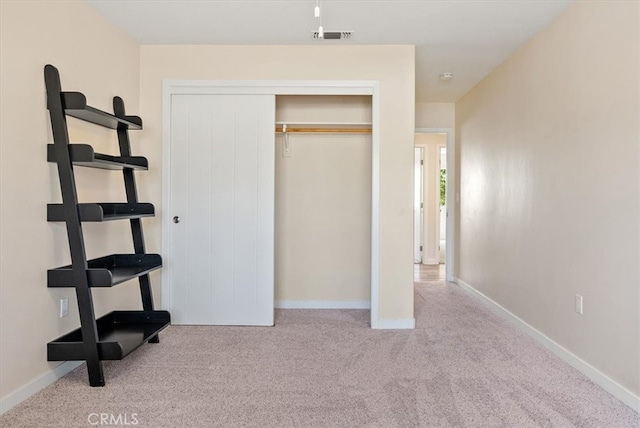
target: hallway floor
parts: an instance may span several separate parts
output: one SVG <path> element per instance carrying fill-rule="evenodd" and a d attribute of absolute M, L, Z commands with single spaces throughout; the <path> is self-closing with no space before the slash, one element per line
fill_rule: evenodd
<path fill-rule="evenodd" d="M 414 282 L 435 281 L 443 281 L 446 279 L 446 275 L 445 264 L 431 265 L 425 265 L 417 262 L 414 266 Z"/>

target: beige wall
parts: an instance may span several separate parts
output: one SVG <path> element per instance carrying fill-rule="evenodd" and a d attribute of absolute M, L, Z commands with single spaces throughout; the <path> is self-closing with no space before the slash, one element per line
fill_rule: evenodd
<path fill-rule="evenodd" d="M 440 147 L 446 147 L 447 139 L 447 134 L 431 133 L 419 133 L 415 135 L 415 146 L 424 148 L 423 189 L 423 225 L 422 232 L 423 236 L 422 240 L 423 244 L 423 264 L 438 264 L 440 258 L 439 251 L 440 229 L 439 231 L 440 201 Z"/>
<path fill-rule="evenodd" d="M 143 140 L 153 150 L 148 159 L 154 164 L 161 163 L 162 119 L 162 79 L 271 80 L 375 80 L 381 82 L 380 209 L 380 319 L 413 319 L 412 244 L 412 171 L 414 123 L 414 46 L 185 46 L 173 45 L 168 46 L 141 46 L 140 78 L 141 113 L 151 126 L 147 126 Z M 155 199 L 161 197 L 161 170 L 155 169 L 145 178 Z M 155 219 L 153 236 L 160 236 L 160 222 Z"/>
<path fill-rule="evenodd" d="M 371 134 L 314 134 L 290 133 L 288 137 L 291 157 L 283 157 L 284 138 L 281 133 L 276 136 L 275 275 L 275 302 L 311 301 L 352 302 L 370 302 L 371 206 Z M 371 123 L 371 96 L 277 96 L 276 101 L 276 121 L 294 124 L 315 123 L 339 124 L 344 123 Z"/>
<path fill-rule="evenodd" d="M 457 133 L 461 163 L 460 242 L 459 277 L 633 393 L 640 394 L 640 379 L 639 170 L 639 6 L 638 2 L 575 2 L 558 19 L 495 70 L 456 105 Z M 584 295 L 584 316 L 574 312 L 574 294 Z"/>
<path fill-rule="evenodd" d="M 415 124 L 416 128 L 454 128 L 455 124 L 455 103 L 416 103 L 416 114 Z"/>
<path fill-rule="evenodd" d="M 276 123 L 288 122 L 292 124 L 300 123 L 305 124 L 341 124 L 345 125 L 356 124 L 370 125 L 372 120 L 372 96 L 306 96 L 302 95 L 286 96 L 278 95 L 276 99 Z"/>
<path fill-rule="evenodd" d="M 74 292 L 70 289 L 47 289 L 46 270 L 71 262 L 64 224 L 46 222 L 46 203 L 61 201 L 56 166 L 46 162 L 46 144 L 52 140 L 45 95 L 43 68 L 49 62 L 60 69 L 63 90 L 84 92 L 94 107 L 110 110 L 113 95 L 122 95 L 130 113 L 135 114 L 138 109 L 139 46 L 108 23 L 83 2 L 48 2 L 2 1 L 0 13 L 0 93 L 1 119 L 0 136 L 0 396 L 4 398 L 21 386 L 27 384 L 59 364 L 46 362 L 46 343 L 79 326 Z M 121 174 L 107 171 L 76 168 L 79 199 L 86 201 L 120 201 L 125 199 Z M 128 223 L 88 224 L 84 229 L 89 258 L 116 252 L 132 252 Z M 117 153 L 118 148 L 115 132 L 69 119 L 69 130 L 72 141 L 92 143 L 100 152 Z M 136 283 L 131 282 L 109 290 L 99 290 L 94 293 L 98 315 L 116 308 L 137 308 L 139 300 Z M 59 297 L 70 298 L 70 316 L 59 320 Z M 133 142 L 135 154 L 144 155 L 148 148 Z M 149 193 L 141 187 L 141 199 L 149 200 Z"/>

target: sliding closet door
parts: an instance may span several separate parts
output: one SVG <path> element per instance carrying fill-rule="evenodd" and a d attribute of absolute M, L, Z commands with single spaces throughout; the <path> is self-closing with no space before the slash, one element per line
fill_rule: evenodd
<path fill-rule="evenodd" d="M 170 202 L 171 211 L 163 214 L 173 219 L 169 240 L 169 254 L 165 254 L 165 264 L 169 272 L 171 296 L 168 300 L 174 324 L 229 325 L 274 325 L 274 147 L 275 97 L 271 95 L 173 95 L 171 109 Z"/>

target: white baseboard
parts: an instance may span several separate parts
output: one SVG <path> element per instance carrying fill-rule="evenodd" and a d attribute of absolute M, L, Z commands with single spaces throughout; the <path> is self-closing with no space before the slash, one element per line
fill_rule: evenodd
<path fill-rule="evenodd" d="M 284 301 L 275 301 L 275 308 L 278 309 L 370 309 L 371 305 L 370 301 L 319 301 L 315 300 L 303 301 Z"/>
<path fill-rule="evenodd" d="M 440 264 L 440 260 L 436 258 L 428 258 L 423 261 L 424 266 L 425 265 L 438 265 Z"/>
<path fill-rule="evenodd" d="M 373 320 L 371 328 L 374 329 L 415 329 L 415 317 L 410 319 L 385 319 Z"/>
<path fill-rule="evenodd" d="M 581 372 L 595 383 L 627 405 L 637 412 L 640 412 L 640 397 L 627 389 L 556 342 L 499 304 L 459 278 L 454 278 L 454 282 L 484 303 L 491 309 L 499 315 L 513 322 L 520 328 L 537 341 L 563 360 Z"/>
<path fill-rule="evenodd" d="M 83 361 L 68 361 L 59 365 L 50 371 L 28 383 L 11 393 L 0 399 L 0 414 L 4 413 L 62 377 L 84 363 Z"/>

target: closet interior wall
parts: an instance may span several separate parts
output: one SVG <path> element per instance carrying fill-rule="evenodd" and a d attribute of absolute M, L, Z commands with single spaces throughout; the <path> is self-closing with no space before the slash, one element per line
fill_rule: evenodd
<path fill-rule="evenodd" d="M 317 132 L 318 128 L 371 128 L 371 96 L 276 96 L 276 127 L 315 128 L 315 132 L 276 133 L 275 276 L 276 307 L 369 307 L 371 286 L 371 134 L 367 132 Z M 285 142 L 288 138 L 289 154 L 285 153 Z"/>

